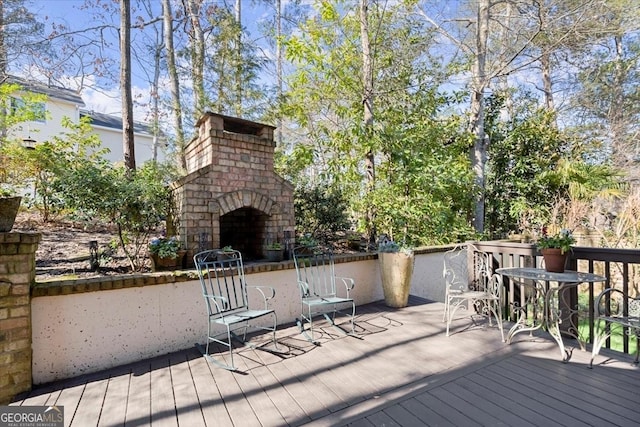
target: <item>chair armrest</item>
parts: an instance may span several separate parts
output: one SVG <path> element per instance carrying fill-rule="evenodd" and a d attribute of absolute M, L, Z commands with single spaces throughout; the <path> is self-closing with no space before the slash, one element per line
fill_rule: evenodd
<path fill-rule="evenodd" d="M 349 292 L 354 288 L 355 284 L 355 283 L 354 279 L 345 277 L 340 277 L 336 276 L 335 279 L 342 281 L 346 289 L 346 293 L 347 299 L 349 296 Z"/>
<path fill-rule="evenodd" d="M 298 280 L 298 285 L 302 298 L 310 296 L 310 292 L 309 291 L 310 287 L 308 283 L 305 281 Z"/>
<path fill-rule="evenodd" d="M 264 306 L 266 310 L 268 307 L 268 301 L 274 298 L 275 296 L 275 290 L 273 287 L 267 286 L 246 286 L 247 290 L 252 289 L 257 291 L 261 294 L 264 301 Z"/>
<path fill-rule="evenodd" d="M 215 305 L 216 309 L 218 313 L 222 313 L 227 309 L 228 305 L 228 301 L 225 297 L 212 295 L 204 295 L 205 298 L 212 301 Z M 222 305 L 222 306 L 217 302 L 220 301 Z"/>
<path fill-rule="evenodd" d="M 594 309 L 596 317 L 605 316 L 610 316 L 611 314 L 609 311 L 611 307 L 607 307 L 606 300 L 608 298 L 614 298 L 613 294 L 621 294 L 617 297 L 621 297 L 623 300 L 630 299 L 625 293 L 618 289 L 614 288 L 608 288 L 601 291 L 598 295 L 595 300 Z"/>

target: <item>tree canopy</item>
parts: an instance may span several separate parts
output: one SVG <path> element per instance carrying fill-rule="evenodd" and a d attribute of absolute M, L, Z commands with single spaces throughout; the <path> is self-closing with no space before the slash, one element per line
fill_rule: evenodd
<path fill-rule="evenodd" d="M 546 0 L 542 2 L 475 0 L 453 2 L 362 0 L 318 0 L 313 2 L 262 0 L 251 5 L 263 9 L 265 18 L 248 26 L 238 5 L 204 0 L 130 0 L 132 65 L 148 84 L 148 96 L 133 99 L 175 142 L 177 166 L 184 146 L 195 130 L 193 124 L 205 110 L 278 124 L 277 169 L 299 188 L 300 197 L 339 197 L 351 227 L 373 238 L 380 232 L 411 245 L 441 243 L 481 236 L 500 237 L 520 231 L 533 214 L 538 222 L 547 221 L 557 200 L 591 201 L 621 194 L 638 179 L 639 67 L 640 4 L 632 0 Z M 76 82 L 79 91 L 90 85 L 105 87 L 120 84 L 112 51 L 114 34 L 121 32 L 117 3 L 86 0 L 82 8 L 93 15 L 93 26 L 81 29 L 47 19 L 30 37 L 16 38 L 16 45 L 0 44 L 5 56 L 22 51 L 19 45 L 34 46 L 33 34 L 44 34 L 36 42 L 52 53 L 47 61 L 34 54 L 29 66 L 7 71 L 28 71 L 53 81 Z M 14 0 L 10 7 L 28 10 L 29 2 Z M 22 15 L 31 25 L 36 14 Z"/>

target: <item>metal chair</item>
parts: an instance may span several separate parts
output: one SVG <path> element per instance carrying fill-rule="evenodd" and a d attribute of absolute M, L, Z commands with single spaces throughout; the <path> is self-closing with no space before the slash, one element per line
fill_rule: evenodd
<path fill-rule="evenodd" d="M 457 246 L 444 254 L 444 268 L 443 273 L 446 288 L 443 320 L 446 324 L 446 335 L 450 336 L 450 326 L 458 309 L 468 310 L 472 315 L 477 314 L 488 317 L 490 326 L 492 322 L 492 316 L 496 320 L 503 342 L 505 341 L 502 320 L 501 300 L 502 284 L 502 275 L 492 273 L 491 256 L 487 253 L 479 251 L 473 244 L 467 243 Z"/>
<path fill-rule="evenodd" d="M 612 335 L 617 326 L 619 334 L 625 334 L 630 337 L 635 335 L 636 341 L 636 351 L 634 363 L 638 364 L 640 356 L 640 296 L 633 297 L 628 293 L 616 288 L 605 288 L 597 297 L 595 301 L 594 338 L 592 349 L 592 354 L 589 367 L 593 367 L 593 362 L 602 347 Z"/>
<path fill-rule="evenodd" d="M 248 327 L 269 331 L 273 334 L 273 345 L 277 349 L 276 333 L 277 317 L 274 310 L 268 308 L 268 301 L 275 296 L 275 288 L 262 286 L 250 286 L 246 284 L 242 257 L 239 251 L 223 251 L 219 249 L 198 252 L 194 257 L 194 261 L 200 281 L 206 306 L 208 318 L 208 326 L 206 347 L 198 346 L 207 360 L 229 370 L 237 370 L 233 361 L 233 347 L 232 338 L 245 344 Z M 211 342 L 226 346 L 229 352 L 229 363 L 220 362 L 212 357 L 209 351 Z M 264 306 L 260 308 L 250 308 L 249 303 L 248 290 L 255 290 L 263 301 Z M 254 325 L 250 322 L 269 315 L 273 321 L 273 326 Z M 214 333 L 215 326 L 224 327 L 224 332 Z M 234 332 L 239 329 L 243 329 L 242 338 Z"/>
<path fill-rule="evenodd" d="M 353 278 L 337 277 L 335 273 L 334 259 L 332 253 L 318 248 L 298 247 L 293 250 L 294 260 L 301 300 L 301 318 L 295 320 L 301 332 L 307 340 L 317 344 L 314 333 L 313 316 L 323 315 L 326 320 L 343 334 L 354 334 L 355 301 L 349 295 L 355 284 Z M 337 313 L 350 315 L 351 331 L 347 332 L 336 325 L 335 318 Z M 338 281 L 344 285 L 344 293 L 340 297 L 337 287 Z M 350 312 L 343 313 L 339 308 L 346 307 Z M 307 334 L 305 322 L 309 325 Z"/>

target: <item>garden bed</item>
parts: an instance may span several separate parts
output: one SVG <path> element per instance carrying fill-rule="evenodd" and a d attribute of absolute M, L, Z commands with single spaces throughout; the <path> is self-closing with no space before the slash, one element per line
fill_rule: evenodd
<path fill-rule="evenodd" d="M 45 223 L 37 215 L 21 212 L 17 218 L 12 232 L 34 232 L 42 235 L 36 254 L 36 280 L 41 281 L 56 278 L 86 278 L 99 276 L 124 274 L 131 273 L 129 262 L 121 252 L 114 252 L 110 250 L 110 242 L 117 238 L 116 232 L 108 227 L 97 224 L 89 227 L 85 227 L 69 221 L 57 221 Z M 98 241 L 99 252 L 103 254 L 99 271 L 91 271 L 89 241 Z M 149 265 L 145 270 L 150 271 Z"/>

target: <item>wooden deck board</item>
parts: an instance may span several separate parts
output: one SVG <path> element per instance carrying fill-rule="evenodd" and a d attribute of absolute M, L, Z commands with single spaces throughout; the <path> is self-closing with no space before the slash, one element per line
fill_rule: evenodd
<path fill-rule="evenodd" d="M 593 369 L 588 369 L 590 353 L 575 349 L 569 363 L 561 363 L 557 346 L 544 332 L 530 337 L 523 334 L 511 346 L 501 342 L 497 328 L 471 322 L 468 317 L 456 321 L 455 334 L 446 338 L 442 321 L 442 305 L 411 298 L 409 308 L 388 310 L 382 303 L 358 307 L 357 332 L 360 338 L 337 336 L 331 328 L 323 329 L 317 346 L 305 341 L 294 325 L 281 325 L 277 335 L 285 355 L 277 355 L 250 348 L 238 348 L 233 359 L 241 372 L 230 372 L 208 362 L 193 348 L 110 370 L 38 387 L 13 405 L 64 405 L 65 425 L 73 427 L 129 425 L 178 426 L 301 426 L 448 425 L 516 425 L 529 426 L 636 425 L 640 417 L 640 368 L 630 363 L 633 358 L 605 351 L 597 359 Z M 214 356 L 225 360 L 229 355 L 222 351 Z"/>
<path fill-rule="evenodd" d="M 151 415 L 150 410 L 151 404 L 150 399 L 151 393 L 150 370 L 150 360 L 146 363 L 138 363 L 132 370 L 129 387 L 128 398 L 125 417 L 125 426 L 144 426 L 151 425 Z M 83 424 L 77 424 L 78 427 Z"/>
<path fill-rule="evenodd" d="M 103 400 L 105 395 L 108 384 L 108 378 L 87 383 L 84 389 L 73 419 L 73 422 L 78 425 L 87 425 L 94 424 L 99 419 L 102 408 L 103 405 L 96 405 L 96 402 Z"/>
<path fill-rule="evenodd" d="M 188 362 L 189 354 L 179 353 L 171 355 L 171 366 L 170 368 L 173 386 L 176 412 L 179 424 L 197 427 L 202 427 L 206 426 L 203 416 L 195 385 L 190 371 Z"/>
<path fill-rule="evenodd" d="M 63 389 L 56 400 L 55 405 L 64 407 L 64 421 L 65 427 L 70 426 L 75 415 L 75 413 L 83 393 L 86 384 L 81 384 L 79 385 L 72 385 Z"/>
<path fill-rule="evenodd" d="M 414 397 L 401 402 L 399 406 L 410 412 L 421 420 L 428 420 L 430 425 L 436 425 L 442 427 L 456 427 L 448 419 L 438 414 L 425 405 L 420 402 Z"/>
<path fill-rule="evenodd" d="M 575 370 L 576 364 L 570 365 L 566 364 L 567 369 L 564 371 L 572 371 L 572 378 L 565 375 L 556 374 L 547 374 L 553 372 L 524 362 L 524 361 L 513 358 L 505 362 L 505 367 L 517 366 L 528 369 L 527 376 L 541 383 L 554 388 L 561 393 L 569 395 L 575 395 L 579 401 L 578 405 L 585 405 L 585 411 L 589 411 L 596 417 L 603 418 L 603 423 L 610 422 L 623 424 L 633 420 L 639 420 L 639 413 L 633 408 L 629 408 L 619 404 L 616 400 L 610 397 L 609 393 L 612 391 L 606 382 L 595 385 L 591 387 L 583 387 L 575 388 L 575 384 L 583 384 L 581 372 Z M 550 384 L 548 378 L 554 378 L 554 381 Z M 619 395 L 618 400 L 622 397 L 629 397 Z M 595 414 L 592 410 L 596 410 Z"/>
<path fill-rule="evenodd" d="M 512 394 L 503 395 L 495 391 L 497 389 L 492 384 L 494 383 L 476 382 L 478 378 L 471 375 L 465 376 L 463 380 L 456 382 L 459 386 L 481 397 L 485 400 L 499 406 L 504 410 L 516 415 L 520 418 L 520 422 L 515 425 L 525 425 L 529 424 L 539 426 L 546 426 L 551 424 L 553 420 L 527 407 L 522 405 L 514 398 Z M 508 417 L 511 418 L 510 414 Z"/>
<path fill-rule="evenodd" d="M 125 373 L 121 372 L 109 378 L 109 379 L 102 406 L 102 410 L 98 424 L 100 426 L 111 426 L 121 424 L 125 417 L 129 392 L 130 372 Z"/>
<path fill-rule="evenodd" d="M 150 397 L 151 409 L 151 424 L 164 427 L 173 427 L 178 425 L 177 422 L 178 415 L 176 409 L 176 405 L 174 397 L 174 386 L 171 373 L 170 362 L 169 358 L 159 358 L 152 361 L 151 366 L 150 375 L 151 393 Z"/>
<path fill-rule="evenodd" d="M 231 427 L 233 424 L 217 385 L 212 374 L 208 363 L 204 357 L 199 357 L 189 361 L 192 373 L 192 376 L 202 410 L 205 421 L 210 420 L 215 420 L 215 425 L 221 427 Z M 212 425 L 208 421 L 207 425 Z"/>

